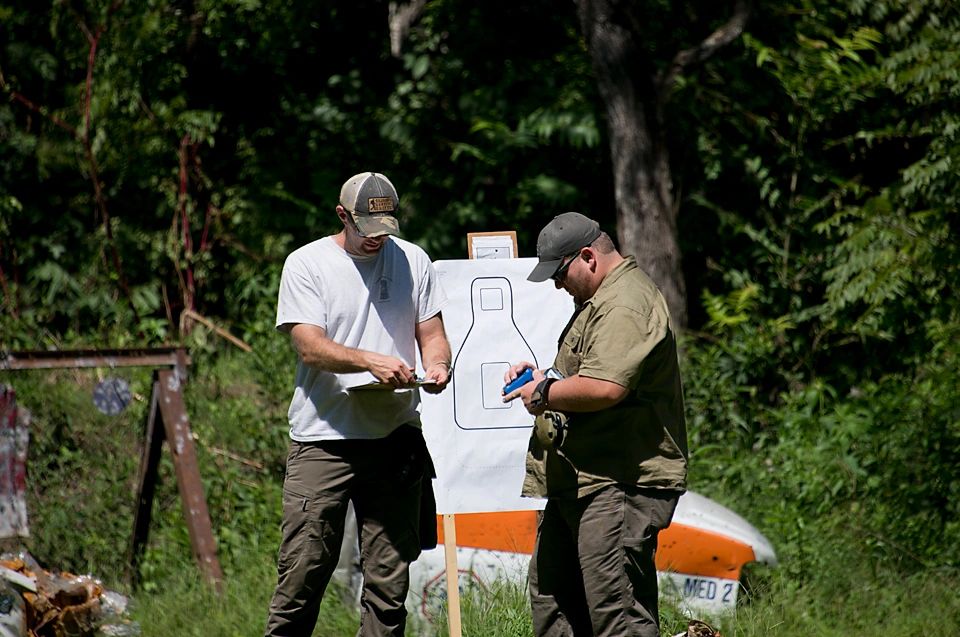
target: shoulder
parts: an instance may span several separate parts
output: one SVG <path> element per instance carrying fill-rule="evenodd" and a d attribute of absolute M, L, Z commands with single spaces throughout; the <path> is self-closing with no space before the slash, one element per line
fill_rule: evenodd
<path fill-rule="evenodd" d="M 391 237 L 391 241 L 399 250 L 408 255 L 429 260 L 429 257 L 424 249 L 412 242 L 396 237 Z"/>
<path fill-rule="evenodd" d="M 416 244 L 396 237 L 391 237 L 391 243 L 395 250 L 395 255 L 399 257 L 401 255 L 408 261 L 415 270 L 420 271 L 424 270 L 432 266 L 432 262 L 425 250 Z"/>
<path fill-rule="evenodd" d="M 289 262 L 294 262 L 306 260 L 316 255 L 330 251 L 332 247 L 336 247 L 336 244 L 331 237 L 323 237 L 303 245 L 289 253 L 286 260 Z"/>
<path fill-rule="evenodd" d="M 650 277 L 634 263 L 629 263 L 609 285 L 604 285 L 591 301 L 593 320 L 601 320 L 614 330 L 625 329 L 631 324 L 648 331 L 661 327 L 665 328 L 669 322 L 669 313 L 664 298 Z"/>
<path fill-rule="evenodd" d="M 653 281 L 636 263 L 631 256 L 619 266 L 612 274 L 609 283 L 605 282 L 598 291 L 595 299 L 596 305 L 608 307 L 620 307 L 646 314 L 666 308 L 665 302 L 659 290 Z"/>
<path fill-rule="evenodd" d="M 331 237 L 323 237 L 302 246 L 289 253 L 285 260 L 284 268 L 294 268 L 303 267 L 314 262 L 318 259 L 327 259 L 338 251 L 342 251 L 336 243 Z"/>

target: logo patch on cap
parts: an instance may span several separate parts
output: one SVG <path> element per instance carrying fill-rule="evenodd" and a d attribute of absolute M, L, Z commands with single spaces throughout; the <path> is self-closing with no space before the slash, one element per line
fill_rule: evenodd
<path fill-rule="evenodd" d="M 368 199 L 368 209 L 370 213 L 375 213 L 392 212 L 395 210 L 392 198 L 388 197 L 372 197 Z"/>

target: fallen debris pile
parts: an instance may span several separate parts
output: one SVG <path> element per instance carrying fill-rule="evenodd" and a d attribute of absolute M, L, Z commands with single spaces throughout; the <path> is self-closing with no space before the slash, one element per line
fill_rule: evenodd
<path fill-rule="evenodd" d="M 140 635 L 139 625 L 125 617 L 128 601 L 124 596 L 104 588 L 101 582 L 90 576 L 82 576 L 64 572 L 56 573 L 42 569 L 28 553 L 6 554 L 0 557 L 0 637 L 134 637 Z"/>
<path fill-rule="evenodd" d="M 691 619 L 688 623 L 688 630 L 673 637 L 722 637 L 721 633 L 710 625 L 701 620 Z"/>

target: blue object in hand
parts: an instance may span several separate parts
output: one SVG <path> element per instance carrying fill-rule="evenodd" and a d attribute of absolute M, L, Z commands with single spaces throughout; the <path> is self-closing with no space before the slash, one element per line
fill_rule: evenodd
<path fill-rule="evenodd" d="M 533 379 L 533 368 L 528 368 L 514 380 L 503 387 L 503 394 L 505 395 L 509 394 L 529 382 Z"/>

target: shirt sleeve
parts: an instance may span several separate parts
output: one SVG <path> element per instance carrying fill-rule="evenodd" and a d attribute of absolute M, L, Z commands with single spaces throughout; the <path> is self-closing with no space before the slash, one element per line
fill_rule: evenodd
<path fill-rule="evenodd" d="M 322 290 L 319 286 L 316 277 L 312 276 L 301 259 L 292 254 L 286 260 L 282 272 L 278 296 L 276 329 L 287 332 L 294 324 L 301 323 L 311 324 L 326 329 L 326 310 Z"/>
<path fill-rule="evenodd" d="M 438 272 L 425 253 L 423 253 L 423 264 L 419 285 L 418 310 L 417 322 L 423 322 L 440 313 L 447 302 L 447 297 L 440 283 Z"/>
<path fill-rule="evenodd" d="M 629 308 L 615 307 L 598 316 L 593 318 L 582 347 L 582 360 L 578 373 L 582 376 L 613 382 L 630 389 L 636 388 L 646 359 L 653 350 L 667 335 L 667 321 L 656 312 L 646 315 Z"/>

